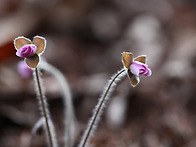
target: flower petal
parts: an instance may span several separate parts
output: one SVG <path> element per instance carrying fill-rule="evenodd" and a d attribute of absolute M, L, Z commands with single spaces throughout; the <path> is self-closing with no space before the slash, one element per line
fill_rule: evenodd
<path fill-rule="evenodd" d="M 125 68 L 129 69 L 129 67 L 131 64 L 133 60 L 133 54 L 129 52 L 123 52 L 122 55 L 122 60 L 124 67 L 127 67 Z"/>
<path fill-rule="evenodd" d="M 37 49 L 37 47 L 33 44 L 29 44 L 31 45 L 24 45 L 21 49 L 17 50 L 16 55 L 23 58 L 28 58 L 32 56 L 36 53 Z"/>
<path fill-rule="evenodd" d="M 145 76 L 151 76 L 152 74 L 152 73 L 151 69 L 147 68 L 147 73 L 146 71 Z"/>
<path fill-rule="evenodd" d="M 131 72 L 129 68 L 127 71 L 127 76 L 131 79 L 132 76 L 134 76 Z"/>
<path fill-rule="evenodd" d="M 142 55 L 137 57 L 133 60 L 135 61 L 142 62 L 140 63 L 146 64 L 146 56 L 144 55 Z"/>
<path fill-rule="evenodd" d="M 46 44 L 46 39 L 43 37 L 39 36 L 35 36 L 33 39 L 33 43 L 37 46 L 37 52 L 35 53 L 39 54 L 41 53 L 45 50 Z"/>
<path fill-rule="evenodd" d="M 134 87 L 138 85 L 137 84 L 141 81 L 140 80 L 138 76 L 132 76 L 132 78 L 130 78 L 131 85 Z"/>
<path fill-rule="evenodd" d="M 39 62 L 39 57 L 36 53 L 35 55 L 29 58 L 25 58 L 26 64 L 31 68 L 36 68 Z"/>
<path fill-rule="evenodd" d="M 131 73 L 136 76 L 139 76 L 141 65 L 135 64 L 131 64 L 130 69 Z"/>
<path fill-rule="evenodd" d="M 15 48 L 18 50 L 24 46 L 24 45 L 31 44 L 31 40 L 30 40 L 23 36 L 18 36 L 20 37 L 15 38 L 14 43 Z"/>

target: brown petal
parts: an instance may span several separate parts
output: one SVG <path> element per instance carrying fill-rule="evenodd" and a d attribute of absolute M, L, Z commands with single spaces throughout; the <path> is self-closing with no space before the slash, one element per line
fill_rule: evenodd
<path fill-rule="evenodd" d="M 137 76 L 132 76 L 130 79 L 131 84 L 133 87 L 137 86 L 137 85 L 140 81 L 139 77 Z"/>
<path fill-rule="evenodd" d="M 37 52 L 35 53 L 39 54 L 41 53 L 45 50 L 46 44 L 46 39 L 43 37 L 39 36 L 35 36 L 33 39 L 33 43 L 37 46 Z"/>
<path fill-rule="evenodd" d="M 133 60 L 136 61 L 137 61 L 145 64 L 146 62 L 146 56 L 144 55 L 142 55 L 137 57 Z"/>
<path fill-rule="evenodd" d="M 129 52 L 123 52 L 122 55 L 122 60 L 124 67 L 127 67 L 125 68 L 129 69 L 129 67 L 131 64 L 133 60 L 133 54 Z"/>
<path fill-rule="evenodd" d="M 14 45 L 17 50 L 21 48 L 25 45 L 27 44 L 31 44 L 31 40 L 28 39 L 23 36 L 18 36 L 20 37 L 15 38 L 14 43 Z"/>
<path fill-rule="evenodd" d="M 135 87 L 140 81 L 139 77 L 134 75 L 131 73 L 130 69 L 128 69 L 127 72 L 127 74 L 130 80 L 132 86 Z"/>
<path fill-rule="evenodd" d="M 134 76 L 131 72 L 129 68 L 127 71 L 127 74 L 130 79 Z"/>
<path fill-rule="evenodd" d="M 39 62 L 39 57 L 36 53 L 35 55 L 29 58 L 25 58 L 26 64 L 31 68 L 36 68 Z"/>

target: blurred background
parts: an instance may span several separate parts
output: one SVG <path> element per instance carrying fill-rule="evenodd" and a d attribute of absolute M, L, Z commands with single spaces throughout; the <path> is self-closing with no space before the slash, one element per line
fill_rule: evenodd
<path fill-rule="evenodd" d="M 148 64 L 154 74 L 150 77 L 141 77 L 141 82 L 135 89 L 131 86 L 127 77 L 119 85 L 111 97 L 98 128 L 90 142 L 90 147 L 196 147 L 196 78 L 195 74 L 196 70 L 196 0 L 175 0 L 171 1 L 167 0 L 116 0 L 0 0 L 0 147 L 46 147 L 45 134 L 35 135 L 31 135 L 31 130 L 35 123 L 39 120 L 40 116 L 32 78 L 25 79 L 20 76 L 17 71 L 17 63 L 22 60 L 15 55 L 15 50 L 13 44 L 13 39 L 19 36 L 24 36 L 31 39 L 36 35 L 44 36 L 47 40 L 47 48 L 42 56 L 51 64 L 58 68 L 66 77 L 70 85 L 73 97 L 76 124 L 75 143 L 75 147 L 78 144 L 94 107 L 108 79 L 115 73 L 122 68 L 121 55 L 123 51 L 133 52 L 135 56 L 146 54 L 148 60 Z M 58 143 L 63 147 L 63 109 L 61 88 L 55 78 L 49 74 L 45 73 L 42 76 L 49 105 L 57 132 Z"/>

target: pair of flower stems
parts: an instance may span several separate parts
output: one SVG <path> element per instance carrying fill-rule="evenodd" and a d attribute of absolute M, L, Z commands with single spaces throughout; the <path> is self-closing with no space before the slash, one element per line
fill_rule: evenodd
<path fill-rule="evenodd" d="M 122 52 L 122 60 L 124 68 L 115 74 L 108 83 L 93 112 L 92 118 L 90 120 L 88 124 L 84 134 L 78 147 L 84 147 L 86 146 L 96 127 L 104 108 L 105 104 L 118 81 L 127 74 L 130 79 L 131 84 L 134 88 L 139 82 L 139 75 L 150 76 L 152 73 L 146 64 L 146 56 L 141 56 L 134 58 L 132 53 L 128 52 Z M 56 136 L 54 131 L 54 127 L 48 111 L 47 104 L 41 84 L 39 72 L 37 67 L 40 61 L 40 56 L 44 51 L 46 46 L 46 42 L 45 38 L 38 36 L 34 36 L 33 43 L 32 41 L 22 36 L 14 39 L 14 44 L 17 51 L 16 55 L 20 57 L 25 58 L 26 63 L 30 68 L 34 68 L 35 74 L 35 80 L 37 84 L 38 92 L 37 94 L 41 105 L 42 113 L 45 119 L 45 126 L 47 131 L 48 141 L 50 147 L 57 147 Z M 73 133 L 69 125 L 71 125 L 71 120 L 73 123 L 73 115 L 71 114 L 73 110 L 71 101 L 67 101 L 67 116 L 68 120 L 67 127 L 67 135 L 66 146 L 71 147 L 73 144 L 73 136 L 69 134 Z M 51 71 L 59 71 L 48 64 L 44 65 L 54 69 Z M 62 76 L 59 72 L 56 72 L 54 75 L 57 73 L 57 77 Z M 65 89 L 69 87 L 64 87 Z"/>

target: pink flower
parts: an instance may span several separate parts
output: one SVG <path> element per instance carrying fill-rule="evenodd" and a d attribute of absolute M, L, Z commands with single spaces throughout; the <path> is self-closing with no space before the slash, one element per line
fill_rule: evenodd
<path fill-rule="evenodd" d="M 142 63 L 137 61 L 132 61 L 132 64 L 130 66 L 130 70 L 133 75 L 137 76 L 142 75 L 147 76 L 151 76 L 152 72 L 151 71 L 148 67 L 148 65 Z"/>
<path fill-rule="evenodd" d="M 31 68 L 36 68 L 40 60 L 40 53 L 41 55 L 44 51 L 46 46 L 46 42 L 45 38 L 44 38 L 40 36 L 35 36 L 32 41 L 29 39 L 22 36 L 18 37 L 14 40 L 14 44 L 16 51 L 17 49 L 16 55 L 20 57 L 25 58 L 25 61 L 27 65 Z"/>
<path fill-rule="evenodd" d="M 145 55 L 139 56 L 135 58 L 134 57 L 132 53 L 128 52 L 123 52 L 122 55 L 122 61 L 124 66 L 127 70 L 127 74 L 130 79 L 131 84 L 134 88 L 140 81 L 139 76 L 142 75 L 146 76 L 150 76 L 152 75 L 152 71 L 149 69 L 147 64 L 146 63 L 146 57 Z"/>
<path fill-rule="evenodd" d="M 27 44 L 29 45 L 24 45 L 21 49 L 17 50 L 16 55 L 23 58 L 28 58 L 34 55 L 35 55 L 36 51 L 37 51 L 37 47 L 36 46 L 32 44 Z"/>
<path fill-rule="evenodd" d="M 27 65 L 24 61 L 20 61 L 18 64 L 18 72 L 22 77 L 27 78 L 31 76 L 33 72 L 33 70 L 27 66 Z"/>

